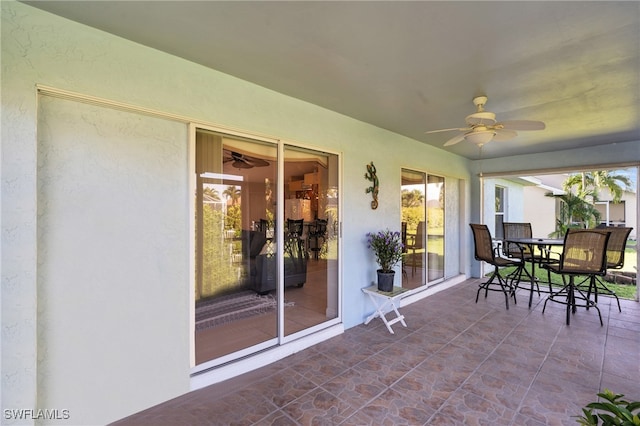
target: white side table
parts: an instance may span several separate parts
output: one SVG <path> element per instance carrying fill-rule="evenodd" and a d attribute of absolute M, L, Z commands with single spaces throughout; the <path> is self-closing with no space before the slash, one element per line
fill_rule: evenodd
<path fill-rule="evenodd" d="M 408 327 L 404 320 L 404 316 L 399 313 L 397 303 L 400 301 L 401 297 L 408 289 L 394 286 L 392 292 L 383 292 L 377 289 L 377 285 L 365 288 L 361 290 L 368 295 L 376 308 L 376 311 L 365 320 L 365 325 L 372 321 L 374 318 L 379 317 L 385 324 L 390 333 L 395 334 L 391 327 L 395 323 L 400 322 L 404 327 Z M 397 317 L 388 320 L 385 315 L 387 312 L 391 312 L 392 309 L 395 313 Z"/>

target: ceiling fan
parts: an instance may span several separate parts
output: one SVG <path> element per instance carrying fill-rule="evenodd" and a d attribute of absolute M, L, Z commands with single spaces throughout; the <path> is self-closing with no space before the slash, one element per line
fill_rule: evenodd
<path fill-rule="evenodd" d="M 264 167 L 269 166 L 269 162 L 260 158 L 250 156 L 246 155 L 233 151 L 224 150 L 225 157 L 222 163 L 227 163 L 233 161 L 232 166 L 239 169 L 249 169 L 255 167 Z"/>
<path fill-rule="evenodd" d="M 466 140 L 475 144 L 481 146 L 492 140 L 499 141 L 503 141 L 511 139 L 517 136 L 517 131 L 526 131 L 541 130 L 545 129 L 545 123 L 540 121 L 524 120 L 516 120 L 500 122 L 496 122 L 496 116 L 494 112 L 485 111 L 484 106 L 488 99 L 485 95 L 473 98 L 473 102 L 476 107 L 476 112 L 468 115 L 465 120 L 468 127 L 435 130 L 426 132 L 427 134 L 440 132 L 453 131 L 458 131 L 462 133 L 453 137 L 445 142 L 444 146 L 450 146 Z"/>

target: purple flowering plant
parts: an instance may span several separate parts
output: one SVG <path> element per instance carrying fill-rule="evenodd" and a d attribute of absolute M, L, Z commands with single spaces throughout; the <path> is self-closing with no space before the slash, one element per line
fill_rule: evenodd
<path fill-rule="evenodd" d="M 371 232 L 367 233 L 368 247 L 373 250 L 377 262 L 384 272 L 390 272 L 397 263 L 401 261 L 403 252 L 403 244 L 401 234 L 400 232 L 394 232 L 387 229 L 386 230 L 373 233 Z"/>

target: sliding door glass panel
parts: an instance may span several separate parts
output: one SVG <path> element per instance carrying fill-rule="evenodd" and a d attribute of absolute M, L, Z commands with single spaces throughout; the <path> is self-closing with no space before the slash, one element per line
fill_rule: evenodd
<path fill-rule="evenodd" d="M 283 228 L 284 256 L 284 333 L 290 335 L 338 317 L 338 232 L 339 228 L 338 181 L 338 156 L 318 151 L 284 146 L 284 224 Z"/>
<path fill-rule="evenodd" d="M 195 196 L 196 216 L 195 256 L 196 260 L 195 299 L 195 341 L 196 365 L 231 354 L 252 352 L 277 337 L 277 300 L 274 296 L 278 281 L 274 239 L 275 194 L 277 171 L 277 146 L 215 132 L 197 130 L 196 135 L 196 192 Z"/>
<path fill-rule="evenodd" d="M 402 220 L 401 227 L 405 249 L 402 264 L 402 287 L 412 289 L 426 284 L 426 234 L 427 228 L 425 214 L 426 188 L 426 173 L 402 169 L 401 203 L 402 209 Z"/>
<path fill-rule="evenodd" d="M 505 210 L 506 202 L 506 198 L 507 188 L 496 185 L 495 188 L 495 217 L 494 238 L 499 239 L 503 239 L 503 224 L 505 221 L 506 212 Z"/>
<path fill-rule="evenodd" d="M 427 186 L 427 250 L 428 282 L 444 278 L 444 245 L 445 235 L 444 216 L 445 186 L 443 177 L 429 175 Z"/>

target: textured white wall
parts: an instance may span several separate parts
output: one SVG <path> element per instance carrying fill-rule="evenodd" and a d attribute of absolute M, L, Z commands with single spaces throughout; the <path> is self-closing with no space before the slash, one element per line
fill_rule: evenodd
<path fill-rule="evenodd" d="M 496 186 L 505 188 L 506 200 L 504 222 L 522 222 L 524 215 L 524 209 L 523 186 L 505 179 L 485 179 L 485 190 L 484 195 L 485 201 L 484 221 L 491 230 L 492 236 L 496 236 L 495 221 L 495 190 Z"/>
<path fill-rule="evenodd" d="M 172 390 L 187 387 L 189 382 L 189 345 L 184 330 L 189 328 L 188 312 L 189 294 L 188 230 L 189 212 L 187 174 L 186 124 L 44 96 L 40 98 L 38 121 L 38 254 L 37 290 L 38 310 L 38 405 L 68 409 L 74 423 L 105 423 L 175 396 Z M 155 376 L 161 378 L 162 386 L 140 386 Z M 97 410 L 109 400 L 110 410 Z M 166 336 L 173 336 L 169 345 Z"/>
<path fill-rule="evenodd" d="M 556 210 L 555 205 L 556 201 L 554 198 L 545 196 L 549 190 L 534 186 L 529 186 L 524 188 L 524 221 L 532 223 L 532 232 L 535 237 L 547 237 L 555 231 L 555 224 Z"/>

